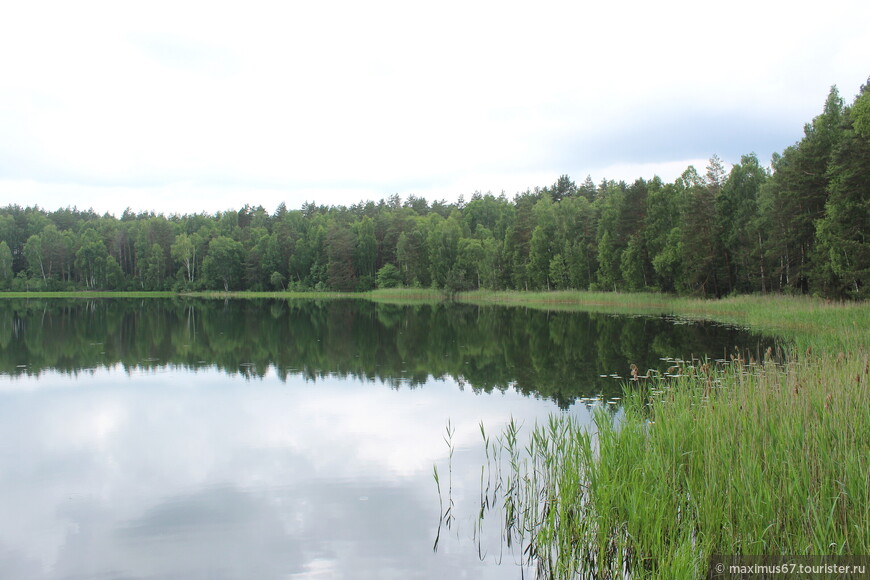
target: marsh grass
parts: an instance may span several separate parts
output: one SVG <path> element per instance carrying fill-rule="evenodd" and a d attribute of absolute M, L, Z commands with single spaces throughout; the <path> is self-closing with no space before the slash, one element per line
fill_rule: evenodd
<path fill-rule="evenodd" d="M 523 541 L 525 563 L 536 566 L 541 577 L 569 578 L 578 577 L 687 578 L 705 576 L 711 554 L 868 554 L 870 545 L 870 420 L 868 413 L 870 357 L 865 349 L 856 352 L 807 356 L 780 365 L 771 359 L 750 363 L 737 357 L 723 365 L 696 361 L 671 374 L 627 384 L 620 416 L 599 408 L 594 415 L 594 435 L 567 415 L 552 416 L 548 424 L 533 428 L 527 449 L 518 453 L 510 427 L 498 443 L 511 460 L 493 475 L 507 485 L 489 484 L 511 507 L 503 511 L 503 525 Z M 479 514 L 484 520 L 489 506 L 499 503 L 493 492 Z"/>
<path fill-rule="evenodd" d="M 522 450 L 513 424 L 493 441 L 483 435 L 488 458 L 481 477 L 480 528 L 494 517 L 500 521 L 503 542 L 520 546 L 523 560 L 544 578 L 704 578 L 711 554 L 863 555 L 870 551 L 870 309 L 865 303 L 838 303 L 803 297 L 748 296 L 709 301 L 650 294 L 567 293 L 478 293 L 458 297 L 462 301 L 524 305 L 533 308 L 672 315 L 693 319 L 710 319 L 779 335 L 791 345 L 784 358 L 769 352 L 751 359 L 735 352 L 728 361 L 692 361 L 678 364 L 668 373 L 627 381 L 619 414 L 605 404 L 595 408 L 593 432 L 566 414 L 552 416 L 547 424 L 533 427 Z"/>

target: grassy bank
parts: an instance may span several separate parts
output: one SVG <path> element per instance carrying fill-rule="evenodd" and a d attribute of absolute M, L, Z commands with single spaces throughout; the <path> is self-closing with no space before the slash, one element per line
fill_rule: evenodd
<path fill-rule="evenodd" d="M 683 369 L 679 379 L 653 381 L 627 388 L 622 417 L 616 423 L 611 412 L 595 413 L 596 437 L 566 416 L 554 417 L 549 425 L 536 428 L 527 449 L 510 451 L 512 437 L 504 433 L 500 443 L 512 458 L 488 504 L 511 508 L 502 523 L 522 546 L 532 563 L 546 569 L 545 577 L 569 578 L 590 573 L 597 577 L 618 577 L 627 565 L 635 578 L 704 578 L 711 554 L 835 554 L 864 555 L 870 552 L 870 424 L 865 407 L 870 400 L 867 353 L 860 355 L 797 361 L 779 366 L 770 361 L 751 366 L 736 363 L 722 369 Z"/>
<path fill-rule="evenodd" d="M 718 367 L 698 362 L 674 372 L 677 377 L 653 377 L 625 385 L 623 413 L 616 421 L 612 413 L 596 412 L 594 435 L 566 416 L 553 417 L 549 425 L 536 428 L 526 449 L 516 450 L 516 436 L 506 431 L 499 439 L 498 452 L 510 458 L 507 465 L 491 471 L 497 492 L 483 495 L 485 506 L 500 505 L 503 528 L 524 546 L 525 555 L 547 575 L 567 579 L 578 574 L 620 578 L 626 565 L 634 577 L 705 578 L 711 554 L 832 554 L 865 555 L 870 553 L 870 374 L 870 305 L 838 304 L 808 298 L 751 296 L 712 301 L 645 295 L 574 294 L 528 296 L 498 293 L 474 296 L 478 302 L 521 303 L 528 299 L 538 307 L 566 309 L 592 308 L 628 312 L 665 313 L 730 322 L 786 336 L 796 345 L 787 362 L 734 360 Z"/>

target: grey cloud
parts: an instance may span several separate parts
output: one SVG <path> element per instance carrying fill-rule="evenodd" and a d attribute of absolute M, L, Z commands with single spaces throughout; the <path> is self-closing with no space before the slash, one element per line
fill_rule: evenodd
<path fill-rule="evenodd" d="M 727 160 L 738 161 L 741 155 L 756 152 L 764 163 L 772 152 L 780 151 L 800 138 L 802 128 L 784 120 L 755 118 L 751 116 L 705 111 L 650 110 L 644 117 L 608 132 L 571 136 L 553 145 L 553 156 L 563 164 L 576 168 L 581 173 L 585 167 L 602 167 L 615 164 L 659 163 L 685 159 L 710 158 L 714 153 Z"/>

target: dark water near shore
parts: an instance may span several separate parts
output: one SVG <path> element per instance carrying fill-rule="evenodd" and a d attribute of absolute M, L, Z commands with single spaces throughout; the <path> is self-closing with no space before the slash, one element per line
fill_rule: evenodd
<path fill-rule="evenodd" d="M 0 300 L 0 571 L 1 578 L 519 578 L 514 556 L 479 559 L 470 524 L 460 517 L 432 551 L 440 513 L 432 472 L 436 464 L 443 476 L 448 449 L 443 438 L 448 419 L 454 428 L 453 497 L 460 515 L 466 499 L 473 517 L 481 466 L 479 422 L 495 432 L 512 417 L 529 425 L 553 412 L 567 412 L 589 421 L 586 399 L 619 397 L 622 383 L 606 374 L 627 377 L 629 364 L 662 370 L 670 364 L 662 358 L 723 357 L 736 349 L 763 352 L 773 341 L 740 330 L 711 323 L 688 324 L 668 319 L 461 305 L 396 306 L 361 301 L 195 300 Z"/>

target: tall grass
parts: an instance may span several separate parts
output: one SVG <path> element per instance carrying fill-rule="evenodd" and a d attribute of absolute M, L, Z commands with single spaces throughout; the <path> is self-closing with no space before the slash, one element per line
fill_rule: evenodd
<path fill-rule="evenodd" d="M 509 536 L 522 543 L 524 557 L 544 577 L 704 578 L 712 554 L 831 554 L 860 555 L 870 553 L 870 353 L 868 310 L 865 304 L 833 304 L 811 299 L 746 297 L 714 302 L 670 298 L 668 309 L 779 332 L 798 344 L 783 365 L 771 359 L 748 361 L 736 357 L 722 365 L 698 360 L 670 374 L 626 384 L 621 415 L 597 409 L 593 433 L 567 415 L 555 416 L 530 434 L 528 447 L 519 451 L 510 428 L 498 439 L 492 456 L 511 458 L 499 468 L 489 465 L 487 493 L 482 493 L 481 520 L 498 515 Z"/>

